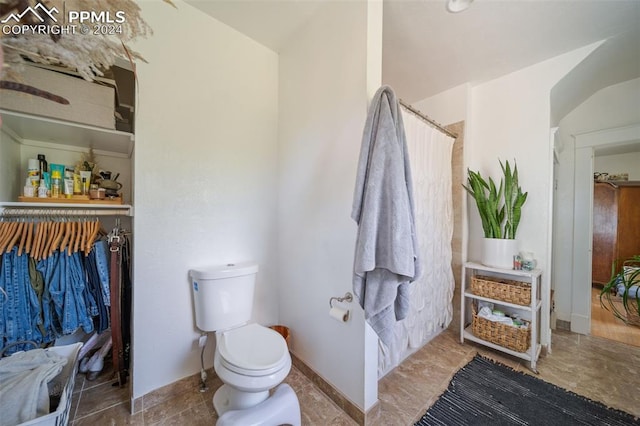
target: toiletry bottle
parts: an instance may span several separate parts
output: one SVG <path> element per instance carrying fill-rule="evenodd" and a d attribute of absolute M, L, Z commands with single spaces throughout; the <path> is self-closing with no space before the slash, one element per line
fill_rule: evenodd
<path fill-rule="evenodd" d="M 37 156 L 39 163 L 39 175 L 42 180 L 42 177 L 44 172 L 48 172 L 48 164 L 46 160 L 46 156 L 43 154 L 38 154 Z"/>
<path fill-rule="evenodd" d="M 48 188 L 44 179 L 40 179 L 40 184 L 38 188 L 38 197 L 41 198 L 47 198 L 48 196 Z"/>
<path fill-rule="evenodd" d="M 30 159 L 29 158 L 28 163 L 27 171 L 30 182 L 29 184 L 33 187 L 37 187 L 38 182 L 40 178 L 39 171 L 40 171 L 39 162 L 37 159 Z"/>
<path fill-rule="evenodd" d="M 67 168 L 65 170 L 65 174 L 63 184 L 63 192 L 66 198 L 72 198 L 74 192 L 73 187 L 73 169 Z"/>
<path fill-rule="evenodd" d="M 57 169 L 52 172 L 51 181 L 51 197 L 54 198 L 58 198 L 60 197 L 61 189 L 61 178 L 60 173 Z"/>
<path fill-rule="evenodd" d="M 32 183 L 32 181 L 30 177 L 29 176 L 26 180 L 23 192 L 24 197 L 34 197 L 35 195 L 34 187 Z"/>
<path fill-rule="evenodd" d="M 44 184 L 47 190 L 47 197 L 50 197 L 51 195 L 51 173 L 49 172 L 43 172 L 43 174 Z"/>
<path fill-rule="evenodd" d="M 76 195 L 81 195 L 82 193 L 82 182 L 79 173 L 74 173 L 73 176 L 73 194 Z"/>

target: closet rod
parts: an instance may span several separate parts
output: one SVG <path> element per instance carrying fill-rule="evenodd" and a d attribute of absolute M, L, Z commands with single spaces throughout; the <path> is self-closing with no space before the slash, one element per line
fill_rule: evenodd
<path fill-rule="evenodd" d="M 448 130 L 440 124 L 426 115 L 422 113 L 418 110 L 414 108 L 400 99 L 399 104 L 412 113 L 430 124 L 439 130 L 452 138 L 457 139 L 458 135 L 455 133 Z"/>
<path fill-rule="evenodd" d="M 129 216 L 129 209 L 110 209 L 106 210 L 94 209 L 79 209 L 49 208 L 17 207 L 4 207 L 0 215 L 0 218 L 9 218 L 31 216 L 54 217 L 72 217 L 85 216 L 89 217 L 102 216 Z"/>

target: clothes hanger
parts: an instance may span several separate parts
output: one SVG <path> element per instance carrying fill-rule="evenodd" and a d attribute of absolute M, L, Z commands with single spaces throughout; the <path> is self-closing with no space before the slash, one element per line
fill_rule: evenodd
<path fill-rule="evenodd" d="M 47 255 L 48 249 L 51 243 L 51 237 L 53 233 L 53 229 L 55 225 L 52 221 L 47 221 L 45 230 L 46 232 L 40 249 L 39 258 L 40 260 L 44 259 Z"/>
<path fill-rule="evenodd" d="M 6 237 L 9 222 L 3 222 L 1 223 L 0 224 L 0 254 L 3 250 L 3 244 Z"/>
<path fill-rule="evenodd" d="M 53 253 L 53 252 L 57 250 L 59 246 L 63 236 L 66 228 L 66 224 L 62 218 L 61 217 L 58 223 L 58 229 L 56 233 L 55 237 L 49 251 L 49 255 L 50 257 Z"/>
<path fill-rule="evenodd" d="M 61 243 L 59 248 L 60 252 L 63 252 L 69 240 L 71 233 L 71 228 L 72 226 L 70 221 L 66 221 L 65 226 L 64 235 Z"/>
<path fill-rule="evenodd" d="M 71 256 L 73 249 L 73 245 L 76 233 L 76 227 L 77 223 L 74 221 L 72 221 L 70 230 L 68 246 L 67 251 L 67 256 Z"/>
<path fill-rule="evenodd" d="M 2 238 L 0 240 L 0 253 L 4 252 L 4 250 L 11 240 L 15 232 L 17 227 L 17 223 L 15 222 L 9 222 L 9 225 L 7 226 Z"/>
<path fill-rule="evenodd" d="M 78 222 L 77 231 L 76 237 L 74 243 L 73 253 L 77 253 L 79 248 L 81 237 L 82 239 L 83 231 L 83 224 L 80 220 L 80 222 Z"/>
<path fill-rule="evenodd" d="M 31 257 L 36 260 L 40 260 L 39 259 L 40 248 L 42 244 L 42 240 L 45 232 L 46 222 L 42 221 L 37 224 L 36 233 L 35 239 L 32 253 L 30 253 Z"/>
<path fill-rule="evenodd" d="M 88 244 L 88 253 L 90 253 L 96 240 L 97 239 L 100 227 L 100 221 L 96 218 L 93 223 L 93 227 L 90 238 Z"/>
<path fill-rule="evenodd" d="M 3 241 L 4 237 L 4 233 L 6 232 L 6 228 L 8 223 L 9 222 L 5 221 L 5 218 L 1 218 L 3 219 L 0 219 L 0 243 Z"/>
<path fill-rule="evenodd" d="M 35 225 L 35 222 L 31 221 L 29 224 L 27 231 L 27 236 L 25 250 L 26 253 L 29 254 L 31 250 L 31 246 L 33 237 L 33 233 Z"/>
<path fill-rule="evenodd" d="M 49 234 L 47 239 L 47 243 L 44 250 L 42 254 L 43 259 L 48 257 L 51 255 L 52 251 L 53 244 L 59 232 L 60 222 L 56 221 L 52 221 L 49 230 Z"/>
<path fill-rule="evenodd" d="M 28 236 L 28 231 L 30 224 L 30 223 L 26 221 L 26 219 L 25 218 L 23 228 L 19 244 L 18 251 L 18 256 L 22 255 L 26 240 Z"/>
<path fill-rule="evenodd" d="M 12 249 L 16 246 L 16 244 L 22 233 L 23 232 L 24 222 L 20 221 L 19 221 L 14 233 L 8 244 L 5 252 L 10 253 Z"/>
<path fill-rule="evenodd" d="M 86 257 L 88 254 L 87 247 L 89 238 L 90 236 L 90 222 L 86 219 L 83 223 L 83 237 L 80 245 L 80 249 L 84 254 Z"/>
<path fill-rule="evenodd" d="M 66 220 L 63 218 L 60 219 L 60 224 L 59 231 L 54 242 L 54 246 L 52 252 L 59 250 L 60 244 L 62 241 L 66 232 Z"/>
<path fill-rule="evenodd" d="M 39 234 L 41 231 L 40 226 L 41 226 L 39 221 L 38 223 L 34 223 L 32 240 L 31 241 L 29 255 L 30 253 L 30 257 L 35 259 L 35 253 L 36 253 Z"/>
<path fill-rule="evenodd" d="M 4 240 L 6 231 L 7 231 L 8 225 L 11 223 L 3 217 L 1 218 L 0 219 L 0 243 Z"/>
<path fill-rule="evenodd" d="M 34 259 L 39 260 L 40 260 L 40 256 L 46 235 L 47 222 L 42 221 L 38 225 L 38 230 L 36 242 L 36 246 L 34 252 Z"/>
<path fill-rule="evenodd" d="M 88 237 L 86 243 L 86 250 L 85 254 L 87 257 L 92 248 L 94 239 L 95 239 L 96 229 L 96 221 L 92 219 L 89 223 L 88 231 Z"/>

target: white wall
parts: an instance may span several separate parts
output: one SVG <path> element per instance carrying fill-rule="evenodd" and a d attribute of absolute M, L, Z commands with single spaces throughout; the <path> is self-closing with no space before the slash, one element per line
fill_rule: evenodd
<path fill-rule="evenodd" d="M 415 103 L 414 102 L 413 106 L 424 113 L 437 122 L 444 125 L 452 124 L 457 122 L 464 121 L 467 116 L 471 86 L 468 82 Z"/>
<path fill-rule="evenodd" d="M 279 164 L 278 231 L 280 321 L 292 329 L 292 351 L 321 376 L 338 388 L 348 398 L 364 410 L 373 402 L 365 400 L 364 386 L 365 374 L 365 330 L 363 314 L 356 301 L 351 305 L 352 319 L 346 323 L 339 323 L 328 316 L 330 297 L 343 295 L 352 289 L 352 273 L 356 226 L 350 216 L 357 164 L 368 100 L 367 71 L 367 2 L 328 2 L 280 52 L 280 131 Z M 373 362 L 374 374 L 378 359 Z"/>
<path fill-rule="evenodd" d="M 571 299 L 573 276 L 572 272 L 573 254 L 574 228 L 575 145 L 574 136 L 603 129 L 622 127 L 635 123 L 640 123 L 640 78 L 611 86 L 597 92 L 563 118 L 559 124 L 558 156 L 556 202 L 554 218 L 554 236 L 553 283 L 555 287 L 555 305 L 557 318 L 564 321 L 570 321 L 573 308 Z M 628 162 L 638 158 L 638 154 L 634 155 L 624 154 Z"/>
<path fill-rule="evenodd" d="M 551 169 L 549 136 L 550 132 L 550 91 L 554 84 L 591 51 L 593 47 L 585 47 L 534 65 L 494 80 L 473 87 L 471 91 L 471 110 L 465 144 L 465 156 L 471 169 L 480 171 L 486 176 L 500 177 L 501 172 L 498 160 L 517 160 L 520 183 L 524 191 L 529 193 L 527 201 L 523 208 L 522 217 L 517 236 L 520 241 L 521 249 L 533 252 L 541 269 L 547 270 L 546 262 L 548 246 L 545 236 L 551 219 L 548 214 Z M 478 221 L 471 222 L 469 259 L 479 259 L 478 241 L 482 239 L 482 229 Z M 470 204 L 470 209 L 476 206 Z"/>
<path fill-rule="evenodd" d="M 199 371 L 200 361 L 188 269 L 248 260 L 260 263 L 254 310 L 255 321 L 265 324 L 277 323 L 278 319 L 276 275 L 276 173 L 278 97 L 278 59 L 276 54 L 179 0 L 174 0 L 178 10 L 163 2 L 141 2 L 142 14 L 154 30 L 154 35 L 134 46 L 150 63 L 138 65 L 139 97 L 135 154 L 135 186 L 133 374 L 133 397 L 137 398 L 152 390 Z M 205 365 L 212 366 L 212 352 L 210 347 Z"/>
<path fill-rule="evenodd" d="M 21 145 L 6 132 L 0 129 L 0 201 L 16 201 L 24 184 L 27 173 L 26 162 L 23 167 L 21 160 Z"/>
<path fill-rule="evenodd" d="M 605 172 L 611 175 L 615 174 L 628 173 L 629 180 L 640 180 L 640 151 L 614 155 L 603 155 L 605 156 L 596 155 L 595 160 L 595 172 Z"/>

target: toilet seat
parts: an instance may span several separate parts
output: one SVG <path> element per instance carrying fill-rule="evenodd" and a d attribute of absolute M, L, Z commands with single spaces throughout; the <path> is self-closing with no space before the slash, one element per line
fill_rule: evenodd
<path fill-rule="evenodd" d="M 220 363 L 229 370 L 242 375 L 251 376 L 266 376 L 278 372 L 286 365 L 289 358 L 286 342 L 280 334 L 273 330 L 257 324 L 250 324 L 223 332 L 219 336 L 217 342 L 217 348 L 220 355 Z"/>

